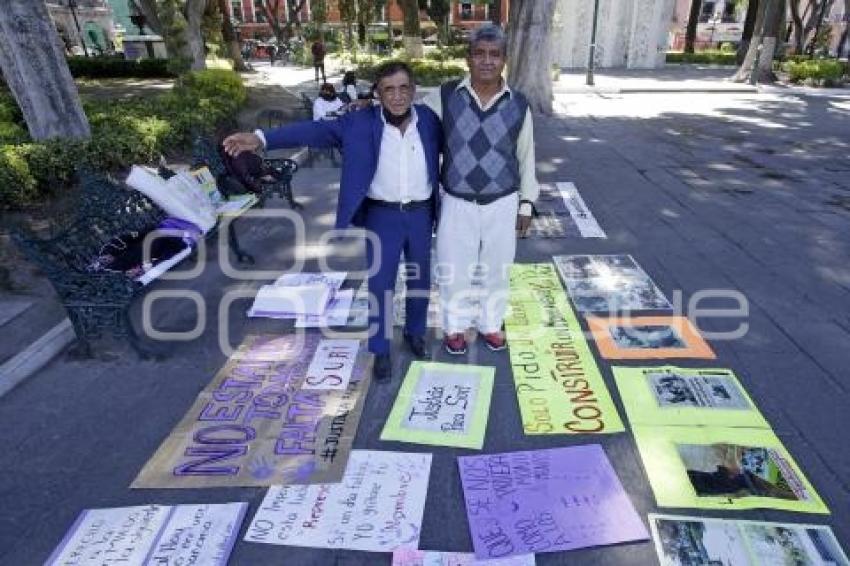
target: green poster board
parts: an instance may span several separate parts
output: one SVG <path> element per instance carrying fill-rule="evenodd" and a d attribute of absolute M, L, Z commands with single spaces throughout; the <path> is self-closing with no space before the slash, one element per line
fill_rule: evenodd
<path fill-rule="evenodd" d="M 381 440 L 393 440 L 412 443 L 482 449 L 486 429 L 495 371 L 492 367 L 425 362 L 417 362 L 411 364 L 381 435 Z"/>
<path fill-rule="evenodd" d="M 511 282 L 510 313 L 505 322 L 512 370 L 525 434 L 572 434 L 621 432 L 625 429 L 586 341 L 580 325 L 569 303 L 552 264 L 525 264 L 511 266 Z"/>
<path fill-rule="evenodd" d="M 731 370 L 715 368 L 681 368 L 673 366 L 652 367 L 612 367 L 613 374 L 630 423 L 634 426 L 644 425 L 657 426 L 702 426 L 771 428 L 737 378 Z"/>
<path fill-rule="evenodd" d="M 658 506 L 732 510 L 767 508 L 801 512 L 828 514 L 828 509 L 776 435 L 770 430 L 746 428 L 633 426 L 636 442 Z"/>

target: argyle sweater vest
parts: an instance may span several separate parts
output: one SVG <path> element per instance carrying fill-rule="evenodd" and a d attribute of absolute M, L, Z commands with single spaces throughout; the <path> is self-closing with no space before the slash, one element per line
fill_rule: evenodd
<path fill-rule="evenodd" d="M 528 104 L 526 98 L 519 92 L 506 93 L 486 111 L 482 111 L 466 88 L 457 88 L 459 81 L 452 81 L 441 86 L 442 112 L 442 122 L 446 147 L 442 169 L 442 183 L 445 190 L 454 196 L 481 204 L 486 204 L 518 190 L 520 185 L 519 163 L 516 157 L 517 141 L 527 112 Z"/>

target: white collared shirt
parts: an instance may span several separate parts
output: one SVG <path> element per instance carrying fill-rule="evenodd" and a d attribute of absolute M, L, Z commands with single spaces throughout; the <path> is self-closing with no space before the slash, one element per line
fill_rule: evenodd
<path fill-rule="evenodd" d="M 384 125 L 376 171 L 367 194 L 368 198 L 392 202 L 422 201 L 430 198 L 432 189 L 429 183 L 426 159 L 423 146 L 417 126 L 418 119 L 415 108 L 412 108 L 410 121 L 403 134 L 398 128 L 387 123 L 382 110 L 379 110 Z"/>
<path fill-rule="evenodd" d="M 528 108 L 517 139 L 516 155 L 519 165 L 520 180 L 519 195 L 520 200 L 535 202 L 539 194 L 539 187 L 536 177 L 535 153 L 533 131 L 533 120 L 531 110 Z M 486 111 L 499 101 L 506 92 L 512 96 L 512 92 L 506 81 L 503 80 L 501 90 L 488 101 L 486 105 L 482 105 L 480 98 L 472 87 L 470 76 L 468 75 L 458 84 L 457 89 L 465 88 L 481 110 Z M 442 100 L 439 88 L 427 96 L 424 101 L 442 120 Z M 519 213 L 526 216 L 531 215 L 533 209 L 529 203 L 525 202 L 520 205 Z"/>

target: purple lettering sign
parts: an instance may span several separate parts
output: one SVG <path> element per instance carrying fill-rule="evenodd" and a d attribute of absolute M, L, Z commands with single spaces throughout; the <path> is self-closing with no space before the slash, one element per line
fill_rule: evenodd
<path fill-rule="evenodd" d="M 626 494 L 601 446 L 596 444 L 580 446 L 486 455 L 459 457 L 458 461 L 476 558 L 489 559 L 531 553 L 550 552 L 649 539 L 648 532 Z"/>

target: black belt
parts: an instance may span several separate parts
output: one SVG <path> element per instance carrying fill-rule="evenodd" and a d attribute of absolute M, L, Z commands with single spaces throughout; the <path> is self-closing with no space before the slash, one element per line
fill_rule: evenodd
<path fill-rule="evenodd" d="M 366 201 L 370 206 L 375 206 L 403 211 L 407 211 L 430 207 L 432 203 L 430 199 L 415 201 L 401 202 L 395 201 L 386 201 L 377 199 L 367 198 Z"/>

